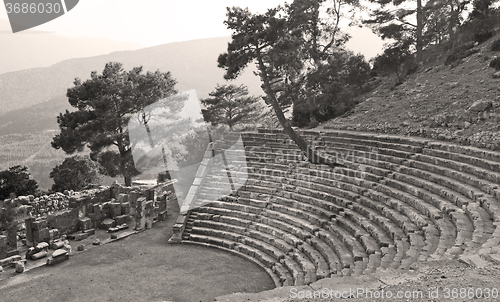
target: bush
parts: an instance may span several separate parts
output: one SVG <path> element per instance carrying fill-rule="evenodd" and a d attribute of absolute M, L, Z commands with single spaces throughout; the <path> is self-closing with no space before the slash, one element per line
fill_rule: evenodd
<path fill-rule="evenodd" d="M 10 168 L 8 170 L 0 171 L 0 200 L 2 200 L 10 197 L 11 193 L 16 196 L 30 195 L 34 195 L 38 187 L 37 182 L 31 178 L 31 176 L 28 172 L 28 168 L 26 166 L 22 166 L 18 165 Z"/>
<path fill-rule="evenodd" d="M 491 38 L 493 37 L 494 33 L 493 31 L 483 31 L 474 34 L 474 41 L 480 44 L 484 43 L 485 42 Z"/>
<path fill-rule="evenodd" d="M 474 42 L 468 42 L 452 50 L 451 54 L 447 57 L 444 64 L 449 65 L 457 61 L 467 57 L 479 51 L 479 49 L 472 49 L 474 46 Z"/>
<path fill-rule="evenodd" d="M 500 51 L 500 39 L 498 39 L 494 41 L 491 46 L 491 51 Z"/>
<path fill-rule="evenodd" d="M 491 61 L 489 65 L 489 67 L 491 67 L 498 71 L 499 69 L 500 71 L 500 57 L 497 57 Z"/>
<path fill-rule="evenodd" d="M 50 174 L 50 178 L 54 178 L 54 183 L 52 187 L 53 191 L 63 192 L 65 190 L 70 190 L 79 191 L 91 184 L 99 183 L 101 179 L 100 171 L 102 173 L 102 167 L 97 163 L 93 161 L 88 157 L 84 157 L 76 155 L 75 156 L 66 158 L 63 163 L 55 167 Z"/>

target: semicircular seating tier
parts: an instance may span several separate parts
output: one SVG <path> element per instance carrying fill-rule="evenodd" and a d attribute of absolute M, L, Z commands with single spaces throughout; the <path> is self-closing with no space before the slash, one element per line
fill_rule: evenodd
<path fill-rule="evenodd" d="M 304 131 L 300 133 L 316 150 L 342 163 L 344 167 L 334 167 L 309 163 L 294 142 L 281 132 L 269 130 L 242 133 L 245 150 L 235 151 L 234 158 L 247 161 L 248 179 L 235 179 L 243 185 L 236 193 L 219 200 L 214 189 L 227 171 L 212 171 L 205 178 L 197 198 L 206 205 L 189 211 L 182 242 L 213 246 L 247 258 L 262 266 L 274 280 L 276 286 L 301 285 L 334 275 L 341 276 L 368 274 L 385 269 L 407 269 L 421 261 L 445 257 L 461 259 L 475 265 L 499 261 L 500 221 L 500 153 L 426 139 L 334 130 L 327 132 Z"/>

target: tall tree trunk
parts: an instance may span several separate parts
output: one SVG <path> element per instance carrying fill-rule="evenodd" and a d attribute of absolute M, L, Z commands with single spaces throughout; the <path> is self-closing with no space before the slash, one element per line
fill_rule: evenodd
<path fill-rule="evenodd" d="M 332 166 L 341 166 L 339 163 L 333 162 L 325 157 L 321 155 L 310 147 L 304 139 L 293 130 L 286 118 L 276 98 L 272 89 L 260 51 L 260 50 L 257 46 L 257 57 L 259 69 L 261 73 L 260 75 L 264 85 L 264 90 L 269 99 L 270 103 L 272 107 L 275 112 L 279 122 L 283 128 L 285 133 L 292 139 L 305 154 L 308 159 L 311 163 L 318 164 L 326 164 Z"/>
<path fill-rule="evenodd" d="M 132 186 L 132 177 L 128 176 L 124 176 L 124 178 L 125 186 L 129 187 Z"/>
<path fill-rule="evenodd" d="M 416 37 L 417 41 L 416 42 L 417 58 L 417 62 L 422 62 L 423 58 L 422 49 L 423 51 L 423 40 L 422 36 L 423 26 L 423 15 L 422 4 L 422 0 L 417 0 L 417 12 L 416 19 L 417 17 Z"/>

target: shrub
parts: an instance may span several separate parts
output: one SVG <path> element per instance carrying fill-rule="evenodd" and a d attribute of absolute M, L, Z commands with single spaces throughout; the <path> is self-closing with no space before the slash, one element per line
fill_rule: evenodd
<path fill-rule="evenodd" d="M 484 43 L 492 37 L 493 37 L 494 33 L 493 31 L 480 31 L 482 32 L 475 33 L 474 36 L 474 41 L 480 44 Z"/>
<path fill-rule="evenodd" d="M 75 156 L 66 158 L 63 163 L 55 167 L 50 174 L 50 178 L 54 178 L 54 183 L 52 187 L 53 191 L 63 192 L 65 190 L 70 190 L 79 191 L 91 184 L 99 183 L 101 179 L 100 171 L 102 173 L 102 167 L 97 163 L 93 161 L 88 157 L 84 157 L 76 155 Z"/>
<path fill-rule="evenodd" d="M 31 178 L 31 176 L 28 172 L 28 167 L 17 165 L 19 166 L 10 167 L 8 170 L 0 171 L 0 200 L 9 198 L 12 193 L 16 196 L 29 195 L 34 195 L 38 187 L 37 182 Z"/>
<path fill-rule="evenodd" d="M 469 42 L 453 49 L 446 59 L 444 65 L 449 65 L 457 61 L 467 57 L 479 51 L 479 49 L 473 49 L 474 45 L 474 42 Z"/>
<path fill-rule="evenodd" d="M 494 41 L 491 46 L 491 51 L 500 51 L 500 39 L 498 39 Z"/>
<path fill-rule="evenodd" d="M 500 71 L 500 57 L 497 57 L 491 61 L 489 65 L 491 67 L 498 71 L 499 69 Z"/>

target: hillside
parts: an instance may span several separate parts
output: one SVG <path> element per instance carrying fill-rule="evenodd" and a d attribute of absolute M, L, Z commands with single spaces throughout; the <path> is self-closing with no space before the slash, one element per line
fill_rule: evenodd
<path fill-rule="evenodd" d="M 121 42 L 100 38 L 96 38 L 84 37 L 74 38 L 36 30 L 32 29 L 18 33 L 12 34 L 9 21 L 5 19 L 0 19 L 0 47 L 0 74 L 25 69 L 39 67 L 46 67 L 61 61 L 73 58 L 87 57 L 105 54 L 120 50 L 132 50 L 142 48 L 140 44 L 125 42 Z"/>
<path fill-rule="evenodd" d="M 166 44 L 133 51 L 121 51 L 99 56 L 66 60 L 45 68 L 36 68 L 0 74 L 0 114 L 19 109 L 25 108 L 51 100 L 65 95 L 67 89 L 72 86 L 75 78 L 88 79 L 92 71 L 102 72 L 106 63 L 114 61 L 123 63 L 125 69 L 130 69 L 137 66 L 143 66 L 146 71 L 154 71 L 159 70 L 165 72 L 170 71 L 174 79 L 178 81 L 176 88 L 180 91 L 195 89 L 199 97 L 207 97 L 209 92 L 213 90 L 217 83 L 224 83 L 223 75 L 224 71 L 217 67 L 217 57 L 226 50 L 230 37 L 222 37 Z M 245 83 L 249 88 L 250 93 L 256 95 L 262 94 L 259 80 L 252 72 L 254 68 L 250 68 L 234 83 L 238 84 Z"/>
<path fill-rule="evenodd" d="M 476 53 L 448 66 L 444 64 L 448 53 L 434 49 L 427 52 L 427 56 L 433 60 L 424 64 L 413 74 L 408 76 L 402 85 L 395 86 L 395 76 L 378 79 L 381 83 L 372 91 L 361 96 L 359 103 L 352 111 L 341 117 L 323 123 L 318 129 L 325 128 L 342 129 L 421 136 L 493 149 L 500 150 L 500 79 L 492 77 L 496 70 L 488 66 L 491 60 L 500 53 L 491 50 L 491 45 L 500 35 L 497 35 L 484 43 L 473 48 Z"/>

